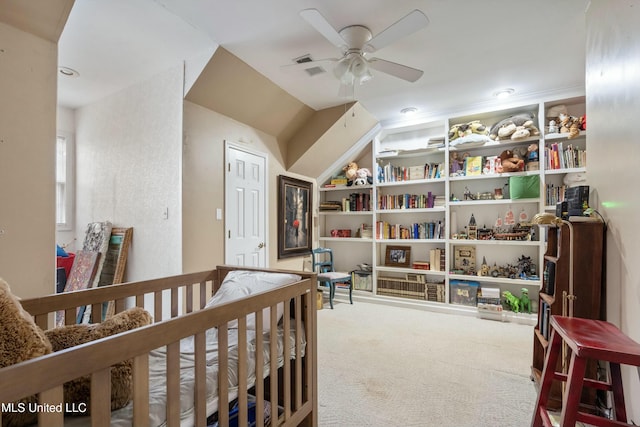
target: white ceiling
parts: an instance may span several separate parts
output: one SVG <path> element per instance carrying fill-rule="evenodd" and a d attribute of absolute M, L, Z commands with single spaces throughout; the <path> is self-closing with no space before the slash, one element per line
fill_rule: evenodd
<path fill-rule="evenodd" d="M 338 56 L 340 52 L 300 17 L 299 12 L 307 8 L 317 8 L 337 30 L 352 24 L 366 25 L 375 35 L 414 9 L 422 10 L 431 21 L 427 27 L 375 53 L 377 57 L 424 70 L 424 75 L 414 84 L 374 71 L 373 80 L 356 87 L 356 99 L 381 122 L 390 124 L 401 119 L 399 110 L 411 106 L 419 108 L 418 117 L 430 117 L 463 110 L 491 108 L 497 102 L 492 95 L 496 90 L 507 87 L 515 88 L 514 102 L 543 98 L 554 94 L 583 90 L 585 41 L 584 14 L 589 0 L 215 0 L 76 0 L 59 42 L 59 64 L 78 70 L 81 77 L 59 81 L 59 104 L 73 108 L 90 103 L 187 60 L 212 52 L 219 44 L 314 110 L 338 105 L 350 100 L 338 96 L 339 83 L 330 72 L 310 77 L 305 71 L 283 72 L 280 66 L 292 63 L 292 59 L 308 54 L 317 59 Z"/>

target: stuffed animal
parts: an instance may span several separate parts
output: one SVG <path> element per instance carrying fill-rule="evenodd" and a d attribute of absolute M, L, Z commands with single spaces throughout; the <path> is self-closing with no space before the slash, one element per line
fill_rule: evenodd
<path fill-rule="evenodd" d="M 482 135 L 487 135 L 488 133 L 486 126 L 479 121 L 475 120 L 467 123 L 463 123 L 455 124 L 450 128 L 448 135 L 450 142 L 462 137 L 468 136 L 473 134 Z"/>
<path fill-rule="evenodd" d="M 371 172 L 366 168 L 359 168 L 356 172 L 356 177 L 353 182 L 354 185 L 361 185 L 372 184 L 373 180 Z"/>
<path fill-rule="evenodd" d="M 101 323 L 93 324 L 78 324 L 54 328 L 43 332 L 51 344 L 54 352 L 144 326 L 152 323 L 151 314 L 139 307 L 134 307 L 116 314 Z M 127 360 L 111 367 L 111 410 L 115 410 L 125 406 L 132 400 L 132 360 Z M 82 415 L 88 415 L 90 406 L 90 389 L 91 381 L 90 376 L 85 376 L 64 384 L 64 402 L 87 404 L 87 411 Z"/>
<path fill-rule="evenodd" d="M 513 151 L 509 150 L 505 150 L 499 155 L 500 161 L 500 165 L 497 169 L 497 172 L 501 173 L 504 172 L 516 172 L 524 170 L 524 160 L 518 157 Z"/>
<path fill-rule="evenodd" d="M 539 131 L 534 124 L 534 115 L 531 113 L 524 113 L 509 117 L 498 122 L 492 126 L 489 132 L 489 136 L 492 140 L 521 139 L 531 136 L 535 136 L 539 135 Z M 518 131 L 515 138 L 512 135 Z"/>
<path fill-rule="evenodd" d="M 348 165 L 343 168 L 343 170 L 348 181 L 347 185 L 349 186 L 353 184 L 353 182 L 357 177 L 357 172 L 359 168 L 357 163 L 352 161 Z"/>
<path fill-rule="evenodd" d="M 569 139 L 572 139 L 578 136 L 580 132 L 582 124 L 582 118 L 577 117 L 564 114 L 561 114 L 559 118 L 559 129 L 560 133 L 566 133 L 570 134 L 566 137 Z"/>
<path fill-rule="evenodd" d="M 9 286 L 4 280 L 0 279 L 0 368 L 15 364 L 59 350 L 121 332 L 151 323 L 151 316 L 141 308 L 133 308 L 120 313 L 99 324 L 93 325 L 76 325 L 64 326 L 43 332 L 35 323 L 32 317 L 22 307 L 17 297 L 11 293 Z M 131 361 L 126 361 L 111 368 L 112 393 L 111 410 L 125 406 L 132 398 Z M 76 408 L 82 403 L 86 403 L 88 411 L 90 380 L 90 376 L 65 383 L 63 390 L 65 402 L 74 403 Z M 37 413 L 28 411 L 2 413 L 2 427 L 34 425 L 37 421 Z M 38 403 L 37 396 L 33 395 L 19 400 L 16 404 L 21 403 L 26 405 Z"/>

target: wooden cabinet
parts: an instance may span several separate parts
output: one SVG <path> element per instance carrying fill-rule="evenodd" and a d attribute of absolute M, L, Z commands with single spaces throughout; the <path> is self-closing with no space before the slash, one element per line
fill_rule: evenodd
<path fill-rule="evenodd" d="M 604 238 L 604 224 L 600 222 L 571 222 L 571 228 L 564 223 L 557 227 L 547 227 L 547 246 L 543 259 L 543 281 L 539 296 L 538 322 L 534 330 L 533 347 L 532 380 L 539 383 L 544 364 L 550 331 L 549 326 L 550 315 L 568 315 L 571 296 L 569 281 L 570 275 L 571 241 L 573 237 L 573 317 L 603 319 L 603 305 L 601 301 L 604 295 L 602 273 Z M 556 381 L 553 386 L 550 407 L 561 407 L 561 383 Z M 591 405 L 595 404 L 595 392 L 586 388 L 582 398 L 584 404 Z M 589 378 L 597 379 L 597 366 L 593 363 L 587 366 Z M 563 358 L 560 358 L 556 371 L 562 371 Z"/>

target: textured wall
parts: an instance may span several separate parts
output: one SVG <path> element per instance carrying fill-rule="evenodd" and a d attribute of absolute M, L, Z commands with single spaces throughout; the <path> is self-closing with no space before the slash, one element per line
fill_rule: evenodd
<path fill-rule="evenodd" d="M 183 206 L 183 267 L 185 272 L 199 271 L 224 263 L 224 220 L 216 220 L 215 212 L 218 207 L 224 211 L 224 159 L 225 141 L 246 145 L 248 149 L 267 154 L 268 184 L 267 211 L 268 221 L 267 261 L 269 267 L 300 270 L 303 266 L 303 258 L 277 259 L 277 176 L 282 174 L 312 181 L 312 179 L 289 173 L 284 170 L 284 162 L 276 138 L 234 120 L 193 103 L 185 101 L 184 121 Z"/>
<path fill-rule="evenodd" d="M 45 295 L 55 290 L 55 147 L 57 48 L 55 44 L 19 30 L 0 22 L 0 271 L 0 276 L 9 282 L 16 294 L 24 298 Z"/>
<path fill-rule="evenodd" d="M 640 271 L 634 267 L 640 258 L 640 242 L 638 230 L 638 208 L 640 204 L 640 195 L 637 190 L 638 162 L 640 151 L 634 127 L 640 114 L 640 35 L 638 27 L 640 20 L 640 4 L 634 0 L 592 0 L 586 16 L 587 41 L 586 80 L 588 136 L 587 142 L 589 183 L 597 190 L 598 208 L 608 221 L 607 246 L 607 317 L 632 338 L 640 343 Z M 635 424 L 640 424 L 640 384 L 638 370 L 627 368 L 623 371 L 628 414 Z"/>
<path fill-rule="evenodd" d="M 78 109 L 76 115 L 76 213 L 76 235 L 79 241 L 77 247 L 81 246 L 87 222 L 110 220 L 115 226 L 134 228 L 133 239 L 125 274 L 126 280 L 139 280 L 181 273 L 181 164 L 183 67 L 177 67 L 91 105 Z"/>

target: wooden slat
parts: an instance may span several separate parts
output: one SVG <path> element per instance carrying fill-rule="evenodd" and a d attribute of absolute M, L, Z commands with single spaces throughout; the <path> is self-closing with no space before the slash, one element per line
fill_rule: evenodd
<path fill-rule="evenodd" d="M 91 304 L 91 322 L 94 323 L 98 323 L 102 322 L 102 303 Z"/>
<path fill-rule="evenodd" d="M 284 400 L 285 419 L 289 419 L 291 416 L 291 369 L 291 361 L 290 356 L 291 352 L 290 335 L 291 324 L 290 313 L 290 301 L 286 301 L 284 304 L 283 323 L 284 330 L 283 337 L 283 386 L 284 392 L 283 396 Z"/>
<path fill-rule="evenodd" d="M 239 406 L 238 421 L 238 425 L 247 425 L 248 421 L 248 408 L 247 385 L 248 381 L 247 350 L 247 324 L 245 316 L 241 316 L 238 320 L 238 358 L 237 362 L 238 380 L 238 402 Z"/>
<path fill-rule="evenodd" d="M 110 424 L 111 408 L 111 378 L 110 367 L 96 372 L 91 375 L 91 427 L 108 427 Z"/>
<path fill-rule="evenodd" d="M 255 314 L 256 335 L 255 352 L 256 350 L 255 359 L 256 382 L 255 386 L 256 406 L 256 427 L 264 427 L 264 417 L 257 415 L 264 414 L 264 383 L 263 379 L 264 375 L 264 335 L 262 332 L 264 328 L 263 323 L 263 310 L 258 310 Z"/>
<path fill-rule="evenodd" d="M 136 306 L 139 307 L 143 307 L 144 309 L 144 294 L 139 294 L 137 295 L 136 296 Z"/>
<path fill-rule="evenodd" d="M 276 306 L 272 305 L 270 308 L 270 399 L 272 414 L 272 421 L 278 418 L 278 376 L 277 367 L 278 352 L 277 345 L 278 341 L 276 337 L 277 325 L 278 320 Z"/>
<path fill-rule="evenodd" d="M 219 347 L 218 358 L 219 363 L 218 372 L 218 394 L 219 398 L 218 407 L 218 419 L 220 427 L 227 427 L 229 424 L 229 416 L 228 409 L 229 405 L 228 394 L 229 384 L 228 373 L 228 328 L 226 322 L 224 325 L 220 325 L 218 329 L 218 349 Z"/>
<path fill-rule="evenodd" d="M 302 405 L 302 333 L 303 329 L 302 320 L 302 299 L 300 295 L 295 298 L 295 347 L 296 351 L 295 366 L 295 409 L 298 410 Z"/>
<path fill-rule="evenodd" d="M 115 313 L 119 313 L 125 310 L 126 308 L 126 299 L 124 298 L 119 298 L 115 300 Z"/>
<path fill-rule="evenodd" d="M 193 289 L 194 285 L 192 284 L 193 285 L 188 285 L 186 288 L 186 312 L 190 314 L 193 310 L 193 304 L 194 296 Z"/>
<path fill-rule="evenodd" d="M 37 326 L 44 330 L 45 330 L 49 329 L 48 324 L 48 314 L 42 314 L 44 315 L 39 315 L 35 316 L 35 322 Z"/>
<path fill-rule="evenodd" d="M 41 426 L 62 427 L 64 424 L 64 410 L 59 411 L 50 411 L 52 412 L 42 411 L 38 411 L 38 425 Z M 39 404 L 46 404 L 54 406 L 63 403 L 63 386 L 61 385 L 48 390 L 42 391 L 39 395 Z"/>
<path fill-rule="evenodd" d="M 65 325 L 71 325 L 76 324 L 77 316 L 76 308 L 65 309 Z"/>
<path fill-rule="evenodd" d="M 179 312 L 179 305 L 178 307 L 179 299 L 178 297 L 179 293 L 179 289 L 175 288 L 171 288 L 171 318 L 177 317 Z"/>
<path fill-rule="evenodd" d="M 149 414 L 149 354 L 143 354 L 133 359 L 133 370 L 132 374 L 133 388 L 133 426 L 147 427 L 150 425 Z"/>
<path fill-rule="evenodd" d="M 155 322 L 159 322 L 161 321 L 163 317 L 162 313 L 163 303 L 162 304 L 163 296 L 163 291 L 158 291 L 154 292 L 154 316 Z"/>
<path fill-rule="evenodd" d="M 195 426 L 202 426 L 206 425 L 206 340 L 206 332 L 200 332 L 194 336 L 194 347 L 195 355 L 194 362 L 195 388 L 194 392 L 195 406 Z"/>
<path fill-rule="evenodd" d="M 207 290 L 206 282 L 201 282 L 200 285 L 200 290 L 199 288 L 200 294 L 199 293 L 200 298 L 199 305 L 201 309 L 203 309 L 208 301 Z"/>
<path fill-rule="evenodd" d="M 180 342 L 177 341 L 166 345 L 166 375 L 167 379 L 166 383 L 167 393 L 167 425 L 170 427 L 180 427 Z"/>

